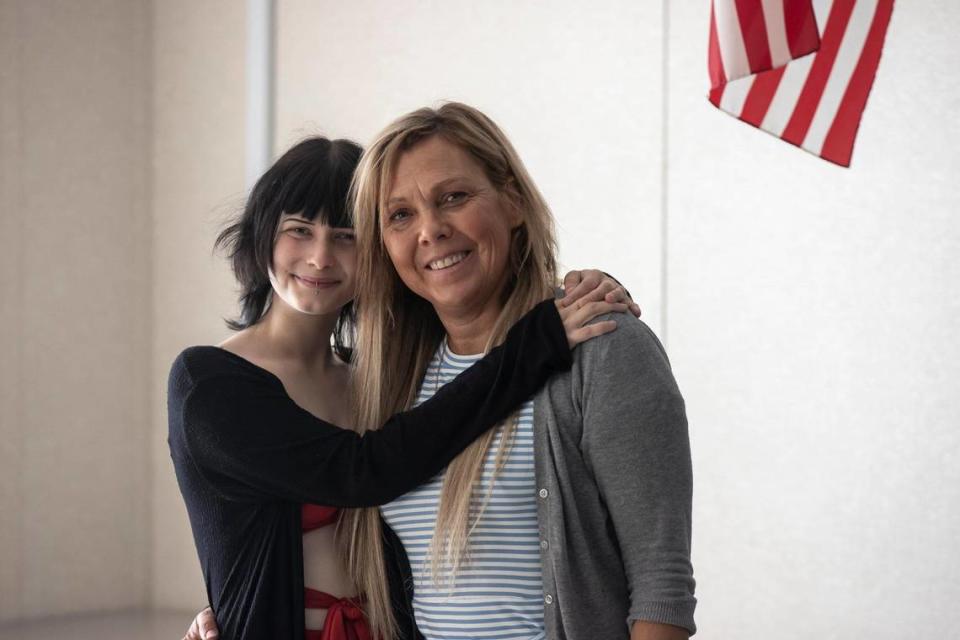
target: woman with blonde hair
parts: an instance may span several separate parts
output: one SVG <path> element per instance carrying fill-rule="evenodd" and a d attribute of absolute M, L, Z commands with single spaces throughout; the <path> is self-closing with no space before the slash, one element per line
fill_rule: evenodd
<path fill-rule="evenodd" d="M 384 638 L 398 630 L 395 616 L 412 614 L 426 638 L 675 639 L 694 633 L 694 583 L 690 558 L 691 465 L 684 405 L 660 342 L 642 322 L 623 316 L 616 331 L 582 345 L 570 371 L 556 376 L 507 420 L 475 441 L 432 481 L 380 508 L 385 520 L 398 536 L 408 555 L 407 612 L 392 609 L 384 578 L 388 570 L 380 553 L 381 523 L 378 509 L 351 510 L 342 526 L 349 548 L 349 567 L 366 597 L 371 626 Z M 468 105 L 448 102 L 437 109 L 421 108 L 394 121 L 368 146 L 355 176 L 355 224 L 358 246 L 358 331 L 355 392 L 358 425 L 377 425 L 393 414 L 426 401 L 457 374 L 503 340 L 510 325 L 554 290 L 557 283 L 553 221 L 548 207 L 507 138 L 492 120 Z"/>
<path fill-rule="evenodd" d="M 625 308 L 623 288 L 593 272 L 570 292 L 588 304 L 560 309 L 554 300 L 546 300 L 516 324 L 505 344 L 427 403 L 384 421 L 385 428 L 362 435 L 336 426 L 353 424 L 348 401 L 357 251 L 347 194 L 362 149 L 350 141 L 313 137 L 293 145 L 256 183 L 242 212 L 217 240 L 228 251 L 241 291 L 241 316 L 227 324 L 237 332 L 218 346 L 194 346 L 183 351 L 170 369 L 168 402 L 170 451 L 188 511 L 210 601 L 225 639 L 357 640 L 370 637 L 355 587 L 340 568 L 332 526 L 338 519 L 338 508 L 377 505 L 395 498 L 435 475 L 475 437 L 510 414 L 552 374 L 571 366 L 570 348 L 613 327 L 611 322 L 581 326 L 599 313 Z M 211 610 L 199 615 L 187 637 L 216 636 Z M 395 541 L 390 556 L 403 552 Z"/>

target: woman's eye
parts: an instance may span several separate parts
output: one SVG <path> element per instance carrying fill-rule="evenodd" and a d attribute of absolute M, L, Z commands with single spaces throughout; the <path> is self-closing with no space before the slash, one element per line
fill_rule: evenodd
<path fill-rule="evenodd" d="M 351 242 L 355 240 L 355 234 L 348 232 L 339 232 L 334 235 L 334 238 L 337 240 Z"/>
<path fill-rule="evenodd" d="M 309 237 L 311 232 L 307 227 L 300 226 L 294 227 L 287 229 L 291 234 L 300 237 Z"/>
<path fill-rule="evenodd" d="M 453 192 L 445 194 L 441 198 L 441 204 L 453 204 L 457 203 L 461 201 L 467 197 L 467 193 L 460 191 L 458 192 Z"/>
<path fill-rule="evenodd" d="M 399 209 L 389 214 L 388 221 L 393 222 L 399 222 L 409 217 L 409 212 L 405 209 Z"/>

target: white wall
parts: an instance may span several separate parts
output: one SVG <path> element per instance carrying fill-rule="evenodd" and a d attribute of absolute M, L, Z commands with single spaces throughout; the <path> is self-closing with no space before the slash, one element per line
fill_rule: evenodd
<path fill-rule="evenodd" d="M 700 638 L 879 638 L 936 637 L 960 624 L 960 510 L 960 400 L 956 381 L 960 376 L 960 262 L 960 190 L 951 185 L 960 168 L 960 80 L 945 61 L 956 59 L 960 6 L 949 3 L 897 3 L 879 76 L 870 100 L 850 171 L 837 168 L 719 113 L 705 101 L 708 2 L 567 2 L 321 3 L 281 0 L 278 17 L 277 150 L 313 131 L 365 141 L 392 118 L 412 108 L 446 99 L 464 100 L 488 112 L 507 130 L 555 210 L 565 264 L 602 267 L 625 279 L 644 307 L 647 319 L 667 340 L 674 368 L 688 402 L 695 467 L 694 559 L 698 582 Z"/>
<path fill-rule="evenodd" d="M 206 601 L 200 569 L 166 444 L 166 383 L 168 368 L 178 352 L 189 344 L 216 343 L 229 334 L 221 320 L 235 311 L 234 284 L 224 260 L 211 251 L 218 230 L 244 199 L 244 5 L 235 1 L 0 0 L 0 384 L 0 622 L 55 615 L 146 607 L 198 610 Z"/>
<path fill-rule="evenodd" d="M 185 509 L 175 478 L 167 444 L 166 383 L 170 365 L 181 350 L 193 344 L 216 344 L 229 335 L 221 319 L 235 314 L 235 286 L 223 257 L 213 253 L 213 241 L 224 222 L 244 201 L 244 82 L 245 8 L 243 3 L 227 0 L 202 2 L 165 0 L 154 3 L 153 130 L 153 237 L 154 249 L 153 300 L 154 329 L 152 348 L 153 380 L 153 409 L 151 466 L 152 544 L 151 602 L 155 607 L 200 610 L 207 600 Z"/>
<path fill-rule="evenodd" d="M 957 58 L 960 8 L 956 3 L 897 3 L 879 72 L 861 128 L 850 171 L 837 168 L 715 112 L 702 97 L 706 13 L 686 2 L 672 5 L 670 46 L 669 307 L 672 358 L 688 400 L 696 471 L 695 561 L 701 583 L 699 617 L 705 637 L 778 638 L 841 637 L 872 638 L 941 637 L 960 622 L 960 552 L 960 466 L 960 393 L 960 287 L 960 221 L 954 216 L 960 208 L 960 127 L 956 122 L 960 80 L 930 61 Z"/>
<path fill-rule="evenodd" d="M 0 1 L 0 290 L 0 620 L 145 605 L 149 571 L 148 490 L 150 263 L 148 178 L 149 10 L 145 1 L 104 0 L 88 3 Z"/>

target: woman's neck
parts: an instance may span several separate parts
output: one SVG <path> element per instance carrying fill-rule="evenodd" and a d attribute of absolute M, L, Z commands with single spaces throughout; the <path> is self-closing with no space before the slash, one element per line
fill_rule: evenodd
<path fill-rule="evenodd" d="M 334 363 L 331 338 L 339 314 L 319 315 L 310 315 L 291 308 L 276 297 L 264 317 L 253 327 L 255 338 L 270 354 L 272 358 L 283 360 L 310 369 L 316 368 L 325 369 Z"/>
<path fill-rule="evenodd" d="M 456 313 L 444 312 L 438 309 L 437 313 L 447 333 L 447 344 L 450 351 L 455 354 L 462 355 L 470 355 L 482 353 L 489 341 L 494 327 L 503 309 L 497 305 L 490 305 L 481 310 Z"/>

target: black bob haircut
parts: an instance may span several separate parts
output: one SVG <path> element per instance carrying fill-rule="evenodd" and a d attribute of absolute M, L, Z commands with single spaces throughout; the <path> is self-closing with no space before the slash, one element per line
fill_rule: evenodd
<path fill-rule="evenodd" d="M 228 327 L 234 330 L 245 329 L 259 322 L 269 305 L 272 291 L 269 276 L 276 233 L 283 214 L 298 214 L 311 221 L 318 220 L 327 226 L 353 228 L 353 222 L 348 197 L 351 182 L 363 149 L 350 140 L 311 137 L 297 143 L 282 155 L 257 181 L 250 193 L 243 210 L 218 236 L 214 248 L 227 251 L 233 272 L 240 286 L 240 313 L 238 318 L 226 320 Z M 343 307 L 333 332 L 335 352 L 343 359 L 348 359 L 355 317 L 352 301 Z"/>

